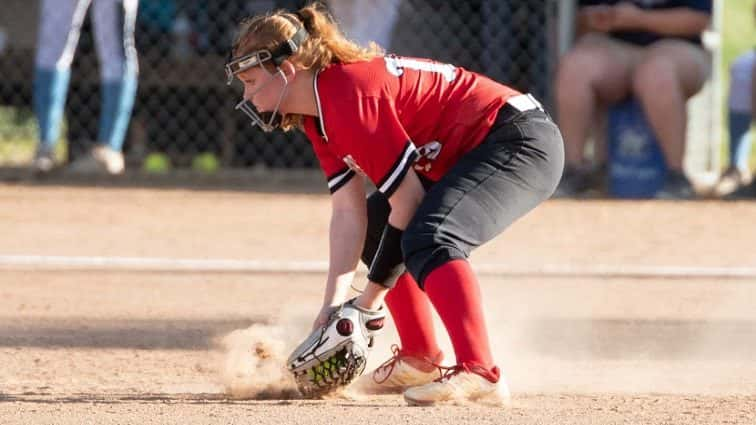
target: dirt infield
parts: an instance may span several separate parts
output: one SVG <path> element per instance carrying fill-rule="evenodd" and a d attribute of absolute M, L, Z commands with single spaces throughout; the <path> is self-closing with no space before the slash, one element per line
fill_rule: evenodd
<path fill-rule="evenodd" d="M 81 423 L 440 424 L 534 423 L 601 424 L 626 423 L 659 424 L 756 423 L 756 282 L 746 279 L 619 277 L 615 278 L 484 275 L 481 279 L 494 348 L 514 395 L 512 408 L 494 409 L 471 406 L 408 408 L 399 396 L 370 396 L 354 392 L 338 399 L 322 401 L 298 400 L 278 365 L 293 342 L 305 334 L 308 321 L 317 310 L 324 275 L 320 273 L 218 273 L 91 270 L 57 270 L 7 266 L 0 269 L 0 423 Z M 328 197 L 321 193 L 146 189 L 0 185 L 0 256 L 29 255 L 188 258 L 203 259 L 326 260 Z M 618 266 L 755 267 L 756 203 L 682 202 L 550 201 L 473 255 L 473 262 L 523 268 L 547 265 L 583 267 Z M 386 331 L 369 362 L 372 367 L 384 360 L 396 335 Z M 254 344 L 264 344 L 273 355 L 265 363 L 251 355 Z"/>

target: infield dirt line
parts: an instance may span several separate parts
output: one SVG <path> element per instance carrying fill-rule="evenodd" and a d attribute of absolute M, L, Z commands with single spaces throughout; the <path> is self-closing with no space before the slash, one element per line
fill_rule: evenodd
<path fill-rule="evenodd" d="M 327 261 L 292 261 L 184 258 L 101 256 L 4 255 L 0 255 L 0 269 L 12 269 L 56 271 L 75 270 L 100 270 L 168 272 L 234 272 L 257 273 L 327 273 L 328 265 Z M 519 276 L 613 278 L 679 278 L 756 279 L 756 267 L 704 267 L 671 265 L 657 266 L 615 265 L 562 265 L 556 264 L 536 266 L 514 266 L 503 263 L 482 263 L 472 265 L 480 274 L 492 276 Z"/>

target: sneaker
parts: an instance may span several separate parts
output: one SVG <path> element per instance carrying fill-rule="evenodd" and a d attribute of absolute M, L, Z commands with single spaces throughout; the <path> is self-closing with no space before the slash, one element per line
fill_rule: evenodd
<path fill-rule="evenodd" d="M 730 166 L 722 175 L 714 188 L 714 195 L 718 197 L 722 197 L 732 193 L 741 187 L 749 184 L 753 180 L 750 171 L 740 169 L 734 166 Z"/>
<path fill-rule="evenodd" d="M 476 366 L 469 368 L 463 365 L 459 365 L 452 368 L 448 368 L 446 373 L 440 378 L 433 382 L 420 386 L 409 388 L 404 393 L 404 397 L 409 405 L 418 406 L 425 406 L 440 403 L 459 403 L 472 402 L 496 407 L 500 407 L 508 404 L 510 399 L 509 389 L 504 380 L 499 378 L 497 382 L 493 382 L 484 375 L 492 376 L 491 372 Z"/>
<path fill-rule="evenodd" d="M 41 173 L 47 173 L 51 171 L 55 166 L 55 159 L 53 149 L 49 147 L 40 146 L 35 153 L 34 157 L 32 161 L 32 168 L 34 172 Z"/>
<path fill-rule="evenodd" d="M 754 180 L 749 184 L 742 186 L 736 190 L 729 194 L 724 196 L 724 200 L 744 200 L 748 199 L 751 200 L 756 199 L 756 180 Z"/>
<path fill-rule="evenodd" d="M 692 185 L 684 173 L 680 171 L 670 170 L 667 174 L 664 184 L 660 190 L 656 193 L 655 198 L 665 200 L 687 200 L 694 199 L 696 195 Z"/>
<path fill-rule="evenodd" d="M 400 393 L 411 387 L 427 384 L 441 377 L 442 367 L 438 365 L 444 355 L 440 351 L 435 359 L 420 358 L 403 354 L 397 345 L 392 345 L 393 356 L 369 374 L 362 377 L 356 382 L 356 387 L 361 391 L 372 394 Z"/>
<path fill-rule="evenodd" d="M 562 178 L 554 193 L 553 197 L 558 198 L 579 197 L 587 194 L 590 192 L 601 192 L 605 190 L 606 168 L 605 164 L 597 167 L 591 166 L 567 166 L 564 171 Z"/>
<path fill-rule="evenodd" d="M 81 173 L 100 173 L 104 172 L 111 175 L 123 174 L 125 167 L 124 158 L 122 152 L 114 150 L 106 146 L 98 145 L 92 149 L 89 155 L 77 160 L 70 165 L 70 170 Z"/>

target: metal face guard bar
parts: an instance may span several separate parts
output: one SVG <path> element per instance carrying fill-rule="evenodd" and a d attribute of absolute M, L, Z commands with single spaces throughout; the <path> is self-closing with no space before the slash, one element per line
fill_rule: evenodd
<path fill-rule="evenodd" d="M 288 80 L 280 67 L 275 74 L 270 74 L 270 76 L 257 90 L 248 96 L 251 98 L 271 82 L 277 75 L 283 79 L 284 85 L 281 91 L 275 107 L 272 112 L 260 112 L 250 100 L 244 99 L 236 105 L 235 109 L 240 110 L 252 120 L 252 126 L 257 125 L 265 132 L 270 132 L 279 126 L 283 118 L 279 112 L 280 106 L 288 88 Z"/>

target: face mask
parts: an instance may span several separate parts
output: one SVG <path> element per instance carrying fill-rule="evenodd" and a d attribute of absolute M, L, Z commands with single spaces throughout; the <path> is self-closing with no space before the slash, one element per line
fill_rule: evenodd
<path fill-rule="evenodd" d="M 271 74 L 266 68 L 269 77 L 261 86 L 250 95 L 251 98 L 258 92 L 265 88 L 276 76 L 280 76 L 284 82 L 284 84 L 281 90 L 275 107 L 272 112 L 260 112 L 251 101 L 244 99 L 236 105 L 235 109 L 244 112 L 251 120 L 253 126 L 256 125 L 266 132 L 270 132 L 279 127 L 283 118 L 279 111 L 280 105 L 287 91 L 288 85 L 288 80 L 280 68 L 276 72 Z"/>

